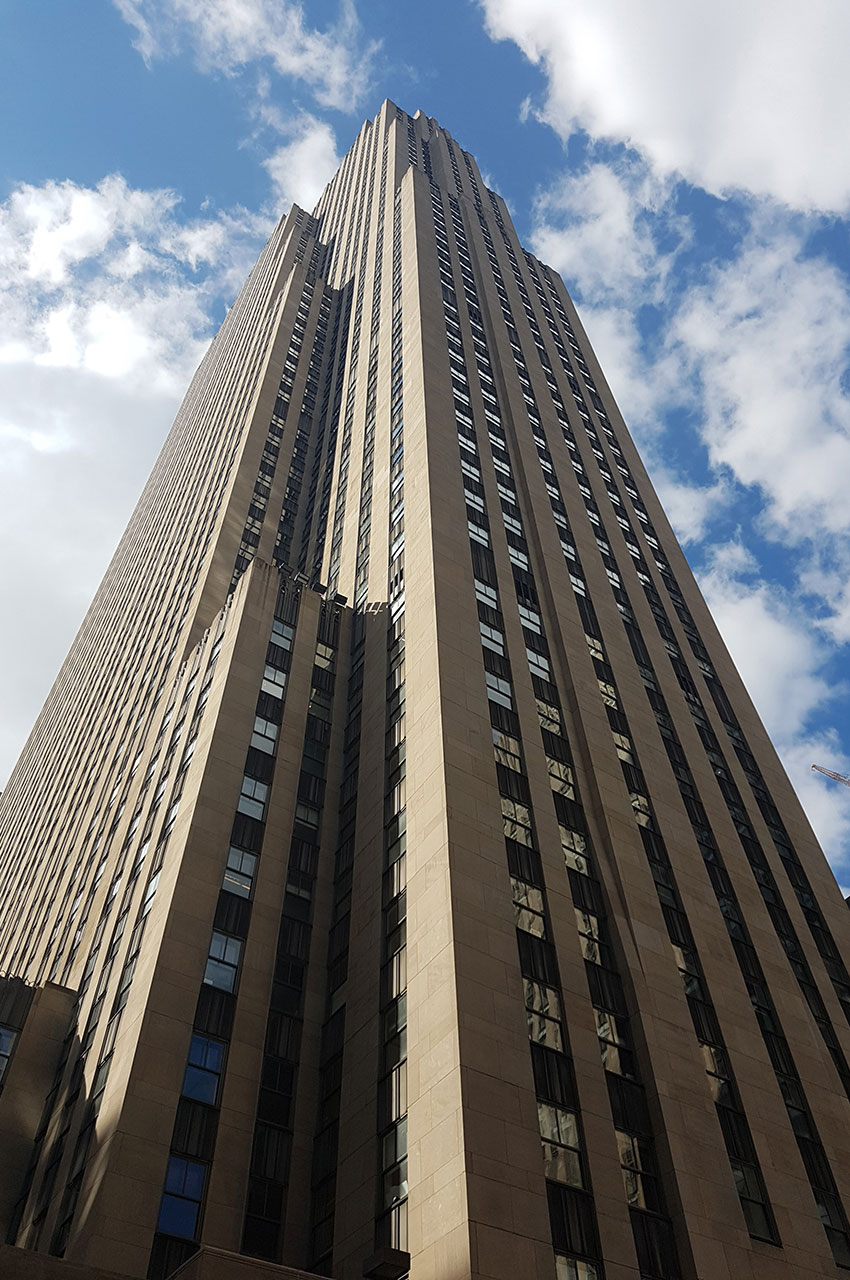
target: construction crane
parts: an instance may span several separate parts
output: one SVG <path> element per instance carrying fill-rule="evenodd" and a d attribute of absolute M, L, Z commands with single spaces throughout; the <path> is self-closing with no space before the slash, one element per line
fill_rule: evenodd
<path fill-rule="evenodd" d="M 814 763 L 812 769 L 832 779 L 850 787 L 850 777 L 841 774 L 827 769 Z"/>

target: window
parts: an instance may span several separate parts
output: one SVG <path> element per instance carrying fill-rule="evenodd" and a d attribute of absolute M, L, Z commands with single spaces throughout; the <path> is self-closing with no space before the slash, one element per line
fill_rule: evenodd
<path fill-rule="evenodd" d="M 160 871 L 157 872 L 151 876 L 146 887 L 144 897 L 139 912 L 140 918 L 144 917 L 150 909 L 158 884 L 160 876 Z"/>
<path fill-rule="evenodd" d="M 278 620 L 274 619 L 272 628 L 271 641 L 282 648 L 290 650 L 294 631 L 293 627 Z"/>
<path fill-rule="evenodd" d="M 238 848 L 231 846 L 229 853 L 222 884 L 223 888 L 241 897 L 250 898 L 252 891 L 257 862 L 257 857 Z"/>
<path fill-rule="evenodd" d="M 291 1136 L 286 1130 L 264 1123 L 256 1123 L 251 1162 L 251 1172 L 256 1176 L 284 1182 L 287 1178 L 291 1143 Z"/>
<path fill-rule="evenodd" d="M 522 747 L 519 739 L 494 727 L 492 731 L 495 758 L 497 762 L 519 773 L 523 773 Z"/>
<path fill-rule="evenodd" d="M 532 847 L 534 842 L 531 827 L 531 812 L 529 807 L 502 795 L 500 798 L 504 832 L 505 836 L 527 846 Z"/>
<path fill-rule="evenodd" d="M 317 646 L 315 656 L 315 665 L 321 668 L 329 670 L 333 670 L 335 666 L 335 650 L 330 646 L 320 642 Z"/>
<path fill-rule="evenodd" d="M 162 1233 L 193 1239 L 197 1233 L 200 1204 L 203 1194 L 206 1166 L 202 1163 L 171 1156 L 169 1160 L 166 1176 L 164 1192 L 157 1227 Z"/>
<path fill-rule="evenodd" d="M 619 710 L 619 705 L 616 688 L 610 683 L 600 679 L 598 683 L 603 700 L 606 705 Z"/>
<path fill-rule="evenodd" d="M 517 928 L 542 938 L 546 936 L 545 910 L 542 890 L 522 880 L 512 877 L 512 894 Z"/>
<path fill-rule="evenodd" d="M 0 1026 L 0 1082 L 2 1082 L 3 1077 L 8 1065 L 17 1036 L 17 1032 L 13 1029 L 7 1026 Z"/>
<path fill-rule="evenodd" d="M 678 1264 L 671 1226 L 667 1220 L 636 1211 L 631 1216 L 633 1232 L 641 1276 L 652 1277 L 658 1280 L 674 1280 L 681 1274 Z"/>
<path fill-rule="evenodd" d="M 214 929 L 203 980 L 205 984 L 230 992 L 234 990 L 241 951 L 242 941 Z"/>
<path fill-rule="evenodd" d="M 483 646 L 492 650 L 501 656 L 505 656 L 505 640 L 504 633 L 495 628 L 489 626 L 482 622 L 479 623 L 482 643 Z"/>
<path fill-rule="evenodd" d="M 258 820 L 263 820 L 265 809 L 265 803 L 269 790 L 268 785 L 254 778 L 243 776 L 241 795 L 237 806 L 238 811 Z"/>
<path fill-rule="evenodd" d="M 488 688 L 488 698 L 493 701 L 509 709 L 513 709 L 512 687 L 510 682 L 488 671 L 485 675 Z"/>
<path fill-rule="evenodd" d="M 629 1207 L 658 1211 L 662 1208 L 661 1204 L 650 1144 L 628 1133 L 618 1130 L 616 1134 L 618 1145 L 620 1163 Z"/>
<path fill-rule="evenodd" d="M 603 1066 L 605 1070 L 620 1075 L 631 1077 L 635 1075 L 633 1055 L 631 1051 L 626 1021 L 605 1009 L 597 1008 L 594 1011 Z"/>
<path fill-rule="evenodd" d="M 756 1238 L 776 1243 L 777 1235 L 770 1211 L 766 1202 L 766 1194 L 759 1171 L 756 1167 L 738 1160 L 731 1160 L 732 1170 L 749 1234 Z"/>
<path fill-rule="evenodd" d="M 608 948 L 603 939 L 603 927 L 598 916 L 580 908 L 576 907 L 575 914 L 582 952 L 584 959 L 596 964 L 606 964 L 608 957 Z"/>
<path fill-rule="evenodd" d="M 382 1153 L 384 1200 L 384 1208 L 388 1208 L 406 1197 L 408 1193 L 407 1168 L 407 1125 L 406 1117 L 399 1120 L 384 1136 L 382 1142 Z"/>
<path fill-rule="evenodd" d="M 212 1105 L 216 1104 L 223 1063 L 225 1045 L 221 1042 L 193 1033 L 182 1090 L 184 1096 Z"/>
<path fill-rule="evenodd" d="M 262 691 L 280 699 L 283 699 L 286 681 L 286 673 L 270 665 L 266 665 L 263 680 L 261 686 Z"/>
<path fill-rule="evenodd" d="M 652 813 L 649 800 L 646 796 L 639 792 L 630 792 L 630 798 L 636 821 L 641 825 L 647 826 L 652 824 Z"/>
<path fill-rule="evenodd" d="M 580 1188 L 584 1186 L 580 1152 L 581 1147 L 577 1113 L 550 1103 L 538 1101 L 537 1106 L 546 1177 L 561 1183 Z"/>
<path fill-rule="evenodd" d="M 553 791 L 566 795 L 572 799 L 576 799 L 573 774 L 570 765 L 563 761 L 547 756 L 547 764 L 550 781 Z"/>
<path fill-rule="evenodd" d="M 540 726 L 543 730 L 560 735 L 562 727 L 561 723 L 560 710 L 556 705 L 549 703 L 538 697 L 536 701 Z"/>
<path fill-rule="evenodd" d="M 589 1195 L 549 1181 L 547 1188 L 552 1239 L 556 1250 L 587 1257 L 598 1257 L 598 1239 L 592 1201 Z"/>
<path fill-rule="evenodd" d="M 601 1271 L 592 1263 L 579 1259 L 567 1257 L 556 1253 L 556 1280 L 601 1280 Z"/>
<path fill-rule="evenodd" d="M 560 1051 L 564 1050 L 561 1023 L 561 1006 L 560 997 L 556 989 L 528 978 L 524 978 L 525 1001 L 530 1040 Z"/>
<path fill-rule="evenodd" d="M 560 837 L 566 865 L 585 875 L 589 873 L 589 864 L 586 856 L 587 850 L 587 840 L 584 834 L 559 824 Z"/>
<path fill-rule="evenodd" d="M 498 596 L 496 590 L 488 584 L 476 578 L 475 581 L 475 592 L 477 600 L 494 608 L 498 608 Z"/>
<path fill-rule="evenodd" d="M 251 746 L 272 755 L 275 751 L 278 732 L 278 726 L 272 722 L 258 716 L 255 718 L 254 729 L 251 739 Z"/>
<path fill-rule="evenodd" d="M 537 675 L 545 679 L 550 679 L 550 666 L 547 658 L 533 650 L 527 648 L 526 651 L 530 670 L 533 675 Z"/>

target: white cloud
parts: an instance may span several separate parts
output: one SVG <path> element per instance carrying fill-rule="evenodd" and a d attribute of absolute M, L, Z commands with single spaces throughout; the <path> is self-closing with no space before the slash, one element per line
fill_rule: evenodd
<path fill-rule="evenodd" d="M 730 497 L 728 487 L 721 479 L 710 485 L 689 483 L 662 462 L 663 450 L 651 447 L 644 451 L 644 461 L 665 513 L 682 545 L 686 547 L 701 542 L 705 536 L 709 523 L 728 502 Z"/>
<path fill-rule="evenodd" d="M 328 124 L 305 112 L 289 125 L 281 124 L 279 130 L 291 139 L 281 146 L 263 162 L 273 184 L 275 200 L 281 211 L 286 211 L 294 203 L 308 210 L 313 208 L 324 188 L 339 166 L 340 158 L 337 154 L 334 133 Z"/>
<path fill-rule="evenodd" d="M 706 281 L 688 292 L 669 330 L 670 347 L 681 359 L 683 374 L 696 377 L 703 421 L 701 433 L 714 465 L 728 467 L 742 485 L 757 485 L 766 499 L 765 518 L 781 538 L 798 543 L 814 535 L 826 536 L 850 530 L 850 399 L 841 386 L 850 356 L 850 298 L 844 276 L 824 258 L 805 257 L 805 231 L 777 218 L 764 226 L 758 213 L 739 253 L 710 272 Z"/>
<path fill-rule="evenodd" d="M 708 572 L 700 575 L 700 585 L 715 621 L 735 659 L 739 672 L 769 732 L 778 741 L 792 741 L 803 729 L 809 716 L 837 692 L 824 677 L 821 670 L 827 655 L 825 647 L 813 632 L 808 618 L 794 612 L 793 603 L 774 586 L 750 577 L 746 569 L 753 562 L 719 558 L 715 554 Z M 743 556 L 747 551 L 732 544 L 735 551 Z"/>
<path fill-rule="evenodd" d="M 835 644 L 847 644 L 850 640 L 850 540 L 830 537 L 816 537 L 814 544 L 800 573 L 800 586 L 803 593 L 827 603 L 829 607 L 829 613 L 818 620 L 818 629 Z"/>
<path fill-rule="evenodd" d="M 850 78 L 846 73 L 846 50 L 850 41 L 850 9 L 839 0 L 810 0 L 804 14 L 793 0 L 717 0 L 710 6 L 678 3 L 674 0 L 610 0 L 603 5 L 586 0 L 481 0 L 490 36 L 514 41 L 531 61 L 540 64 L 547 78 L 547 97 L 541 115 L 564 137 L 582 127 L 594 137 L 627 143 L 642 153 L 657 174 L 679 173 L 715 194 L 740 188 L 804 209 L 845 210 L 850 202 L 850 170 L 846 164 L 846 121 L 850 112 Z"/>
<path fill-rule="evenodd" d="M 74 266 L 100 252 L 117 236 L 131 238 L 138 229 L 151 226 L 170 217 L 177 202 L 176 194 L 166 190 L 146 191 L 130 190 L 120 175 L 110 175 L 94 189 L 81 187 L 71 182 L 49 182 L 41 186 L 20 185 L 0 209 L 0 266 L 4 274 L 20 275 L 48 286 L 65 283 Z"/>
<path fill-rule="evenodd" d="M 19 186 L 0 208 L 0 305 L 3 316 L 0 364 L 22 362 L 89 371 L 130 382 L 140 389 L 162 388 L 170 394 L 183 387 L 211 332 L 209 309 L 211 295 L 235 293 L 253 262 L 257 247 L 272 225 L 269 219 L 243 210 L 186 223 L 177 221 L 178 200 L 172 192 L 130 190 L 122 177 L 113 174 L 91 189 L 69 182 Z M 203 277 L 193 275 L 200 265 L 207 269 Z"/>
<path fill-rule="evenodd" d="M 147 62 L 173 53 L 186 43 L 193 49 L 201 69 L 232 75 L 254 63 L 270 62 L 277 74 L 304 80 L 321 105 L 352 111 L 362 98 L 369 83 L 370 68 L 376 45 L 364 42 L 353 2 L 343 0 L 337 21 L 324 32 L 306 25 L 302 5 L 281 0 L 113 0 L 121 15 L 136 31 L 135 45 Z"/>
<path fill-rule="evenodd" d="M 0 673 L 3 713 L 0 723 L 0 780 L 10 767 L 98 583 L 189 380 L 213 332 L 216 316 L 240 287 L 270 226 L 267 219 L 240 210 L 181 223 L 176 199 L 170 191 L 134 191 L 117 175 L 89 189 L 70 182 L 20 186 L 0 208 L 0 534 L 7 599 L 16 601 L 16 625 L 0 632 Z"/>
<path fill-rule="evenodd" d="M 596 307 L 612 299 L 648 302 L 662 298 L 665 278 L 683 239 L 689 237 L 688 223 L 672 214 L 670 202 L 672 183 L 655 178 L 635 157 L 626 157 L 614 163 L 597 162 L 578 172 L 569 172 L 536 198 L 534 213 L 535 225 L 533 236 L 535 252 L 570 280 L 578 297 L 590 299 Z M 659 251 L 657 238 L 662 221 L 667 230 L 677 233 L 676 247 Z"/>

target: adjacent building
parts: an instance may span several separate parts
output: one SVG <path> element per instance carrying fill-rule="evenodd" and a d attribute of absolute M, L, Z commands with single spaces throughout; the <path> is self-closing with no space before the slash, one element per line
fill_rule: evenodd
<path fill-rule="evenodd" d="M 347 1280 L 812 1280 L 850 1268 L 850 918 L 840 892 L 705 606 L 558 275 L 521 247 L 502 199 L 486 188 L 475 162 L 435 120 L 386 104 L 364 127 L 311 215 L 295 206 L 277 227 L 199 369 L 144 493 L 0 804 L 0 1098 L 10 1172 L 0 1182 L 12 1274 L 32 1275 L 32 1252 L 63 1258 L 69 1275 L 261 1277 L 307 1273 Z"/>

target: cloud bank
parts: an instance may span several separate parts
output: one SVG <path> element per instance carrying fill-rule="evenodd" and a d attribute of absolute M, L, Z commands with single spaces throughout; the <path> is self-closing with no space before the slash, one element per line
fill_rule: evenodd
<path fill-rule="evenodd" d="M 324 31 L 307 24 L 302 6 L 277 0 L 113 0 L 120 14 L 135 32 L 135 45 L 147 62 L 174 54 L 187 46 L 193 53 L 201 70 L 233 76 L 255 62 L 270 66 L 276 74 L 305 82 L 320 105 L 347 111 L 356 109 L 368 86 L 376 43 L 365 41 L 353 2 L 344 0 L 336 21 Z"/>
<path fill-rule="evenodd" d="M 546 75 L 546 92 L 540 115 L 564 137 L 581 128 L 596 138 L 626 144 L 638 151 L 657 175 L 679 174 L 714 194 L 740 190 L 766 196 L 803 210 L 846 211 L 850 202 L 850 168 L 846 163 L 846 122 L 850 113 L 850 78 L 846 73 L 846 51 L 850 42 L 850 9 L 834 0 L 810 0 L 804 14 L 793 0 L 720 0 L 710 5 L 681 4 L 671 0 L 609 0 L 605 5 L 586 0 L 481 0 L 487 28 L 493 39 L 511 39 Z"/>

